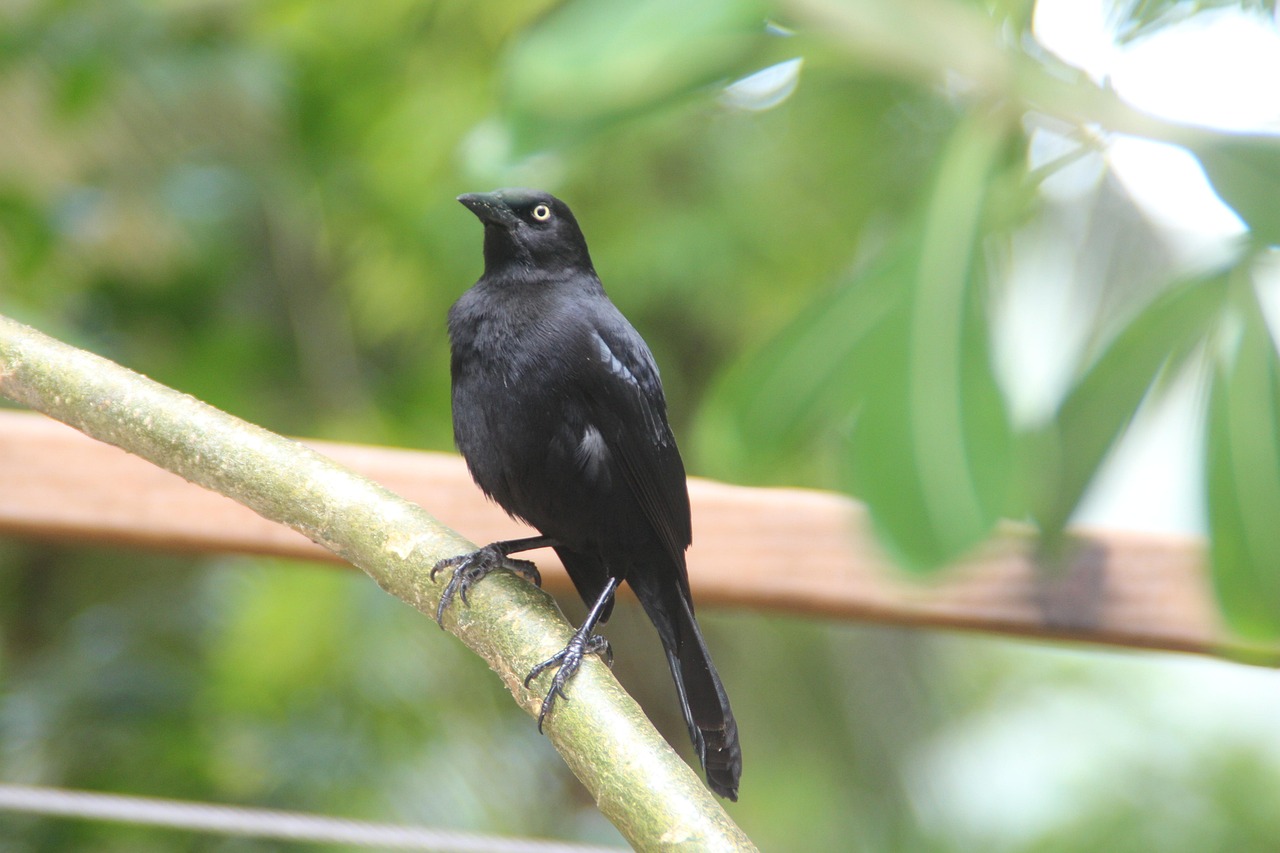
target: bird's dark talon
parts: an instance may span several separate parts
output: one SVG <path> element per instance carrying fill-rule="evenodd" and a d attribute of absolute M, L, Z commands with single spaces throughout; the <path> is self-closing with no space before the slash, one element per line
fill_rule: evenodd
<path fill-rule="evenodd" d="M 536 565 L 532 561 L 520 559 L 514 559 L 508 558 L 506 567 L 511 571 L 525 578 L 536 586 L 540 588 L 542 584 L 540 573 Z"/>
<path fill-rule="evenodd" d="M 439 560 L 433 567 L 429 576 L 433 582 L 438 573 L 452 567 L 452 574 L 441 595 L 436 611 L 436 621 L 443 627 L 443 615 L 455 597 L 460 598 L 463 604 L 469 606 L 468 593 L 472 586 L 494 571 L 505 569 L 520 575 L 540 586 L 541 579 L 536 565 L 530 561 L 509 558 L 510 551 L 533 547 L 530 543 L 535 540 L 516 540 L 507 542 L 496 542 L 469 553 Z"/>
<path fill-rule="evenodd" d="M 542 732 L 544 721 L 554 707 L 556 696 L 569 701 L 564 688 L 580 667 L 585 655 L 596 655 L 605 659 L 606 665 L 612 666 L 612 651 L 607 639 L 601 635 L 587 632 L 589 625 L 575 633 L 566 647 L 549 658 L 534 666 L 522 682 L 527 689 L 539 675 L 552 668 L 556 668 L 550 687 L 542 703 L 538 717 L 538 731 Z"/>
<path fill-rule="evenodd" d="M 436 611 L 436 621 L 443 630 L 443 617 L 444 613 L 457 591 L 459 584 L 459 580 L 457 574 L 451 576 L 449 581 L 441 595 Z"/>
<path fill-rule="evenodd" d="M 470 555 L 460 555 L 458 556 L 442 559 L 436 562 L 430 572 L 429 576 L 430 580 L 434 582 L 438 573 L 446 568 L 455 566 Z"/>
<path fill-rule="evenodd" d="M 588 654 L 594 654 L 600 657 L 607 667 L 612 668 L 613 660 L 613 654 L 611 646 L 606 638 L 601 635 L 593 635 L 586 650 Z"/>

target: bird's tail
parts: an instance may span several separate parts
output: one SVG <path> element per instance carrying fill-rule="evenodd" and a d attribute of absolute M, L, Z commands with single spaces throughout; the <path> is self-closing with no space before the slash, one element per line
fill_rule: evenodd
<path fill-rule="evenodd" d="M 713 663 L 689 603 L 681 595 L 674 596 L 659 604 L 648 596 L 638 595 L 661 637 L 678 692 L 683 713 L 693 742 L 706 773 L 709 786 L 719 795 L 736 801 L 742 764 L 737 725 L 725 690 Z"/>

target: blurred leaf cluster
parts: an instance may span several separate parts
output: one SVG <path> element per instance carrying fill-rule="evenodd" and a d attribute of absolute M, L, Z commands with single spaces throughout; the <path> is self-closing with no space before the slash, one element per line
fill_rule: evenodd
<path fill-rule="evenodd" d="M 228 0 L 96 4 L 30 0 L 0 6 L 0 310 L 280 432 L 443 450 L 450 446 L 445 310 L 480 271 L 480 228 L 452 199 L 460 192 L 518 184 L 546 186 L 574 205 L 609 293 L 654 347 L 690 471 L 740 482 L 842 488 L 866 501 L 885 543 L 907 568 L 934 569 L 981 541 L 1000 517 L 1028 520 L 1043 530 L 1047 563 L 1067 543 L 1062 532 L 1134 417 L 1188 374 L 1204 389 L 1206 493 L 1216 580 L 1233 626 L 1255 639 L 1279 636 L 1280 374 L 1258 274 L 1280 241 L 1280 148 L 1273 139 L 1175 128 L 1145 119 L 1035 46 L 1027 0 L 528 2 L 239 3 Z M 235 562 L 198 563 L 102 551 L 48 550 L 10 544 L 0 554 L 4 606 L 0 776 L 13 780 L 257 803 L 522 834 L 608 840 L 613 836 L 485 669 L 354 575 Z M 938 639 L 709 613 L 710 640 L 740 714 L 749 768 L 735 816 L 765 849 L 970 849 L 918 784 L 919 756 L 952 719 L 985 711 L 991 693 L 939 686 Z M 1227 257 L 1187 263 L 1098 155 L 1109 131 L 1139 127 L 1186 145 L 1250 231 Z M 656 642 L 632 609 L 622 607 L 610 626 L 621 675 L 676 743 L 684 742 Z M 258 849 L 254 844 L 25 820 L 6 849 Z M 1028 279 L 1058 287 L 1073 311 L 1031 317 L 1065 340 L 1048 387 L 1020 386 L 1007 342 L 1027 323 Z M 1151 849 L 1142 814 L 1098 803 L 1063 820 L 1073 837 L 1130 839 L 1109 849 Z M 1223 2 L 1115 2 L 1116 38 L 1135 40 Z M 1275 827 L 1249 815 L 1214 826 L 1220 848 Z M 1082 161 L 1102 164 L 1067 197 L 1048 188 Z M 1049 829 L 999 850 L 1076 849 Z M 1223 791 L 1209 778 L 1185 795 L 1211 806 Z M 1187 834 L 1160 849 L 1205 850 L 1206 836 Z M 1045 137 L 1060 142 L 1061 158 L 1036 155 Z"/>

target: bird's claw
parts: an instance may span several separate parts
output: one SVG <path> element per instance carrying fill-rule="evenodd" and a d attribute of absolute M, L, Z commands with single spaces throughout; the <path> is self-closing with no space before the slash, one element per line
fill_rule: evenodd
<path fill-rule="evenodd" d="M 531 561 L 511 558 L 502 548 L 495 544 L 486 546 L 472 552 L 440 560 L 431 569 L 429 576 L 433 583 L 438 573 L 452 567 L 452 574 L 440 598 L 435 615 L 437 621 L 443 628 L 443 614 L 456 596 L 460 597 L 464 605 L 468 605 L 467 593 L 472 586 L 489 574 L 500 569 L 506 569 L 522 576 L 537 586 L 541 587 L 541 577 L 536 565 Z"/>
<path fill-rule="evenodd" d="M 600 656 L 608 666 L 612 667 L 613 657 L 612 649 L 606 638 L 601 635 L 592 633 L 586 634 L 580 629 L 571 639 L 568 645 L 550 658 L 536 665 L 524 679 L 524 687 L 529 688 L 533 680 L 552 667 L 557 668 L 548 691 L 542 703 L 538 718 L 538 731 L 542 732 L 545 719 L 553 708 L 557 694 L 567 702 L 569 698 L 563 688 L 580 667 L 584 656 L 593 654 Z"/>

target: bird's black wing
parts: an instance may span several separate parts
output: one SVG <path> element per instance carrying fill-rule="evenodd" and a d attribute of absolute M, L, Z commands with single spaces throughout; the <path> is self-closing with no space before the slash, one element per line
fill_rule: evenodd
<path fill-rule="evenodd" d="M 656 364 L 644 340 L 610 304 L 610 310 L 593 321 L 587 354 L 590 368 L 583 384 L 593 419 L 647 520 L 678 571 L 678 581 L 687 600 L 689 592 L 684 553 L 692 538 L 688 497 L 684 468 L 667 418 L 665 400 Z"/>

